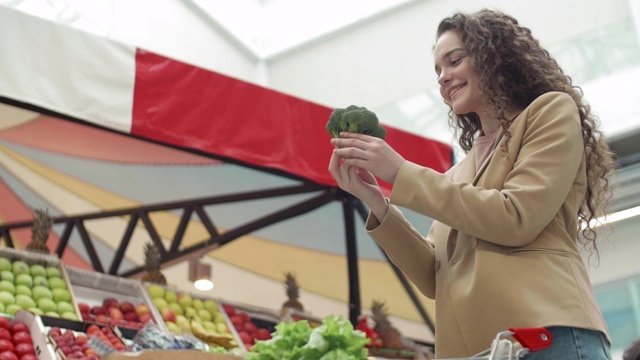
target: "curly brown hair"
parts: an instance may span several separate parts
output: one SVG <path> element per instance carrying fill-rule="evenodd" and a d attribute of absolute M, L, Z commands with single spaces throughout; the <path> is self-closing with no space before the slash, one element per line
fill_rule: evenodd
<path fill-rule="evenodd" d="M 616 168 L 614 157 L 599 128 L 599 119 L 591 113 L 591 107 L 584 102 L 581 88 L 572 84 L 572 79 L 563 72 L 559 65 L 532 35 L 531 30 L 520 25 L 516 19 L 502 12 L 486 9 L 473 13 L 457 13 L 441 21 L 437 29 L 437 39 L 446 31 L 454 31 L 458 33 L 471 60 L 472 66 L 478 76 L 482 91 L 488 94 L 489 104 L 495 111 L 495 115 L 500 121 L 506 136 L 510 136 L 508 129 L 511 120 L 504 115 L 511 109 L 521 109 L 526 107 L 542 94 L 552 91 L 561 91 L 571 96 L 578 107 L 586 156 L 587 185 L 586 196 L 578 215 L 582 238 L 578 240 L 587 248 L 598 253 L 595 228 L 598 217 L 604 215 L 612 197 L 612 190 L 610 176 Z M 470 150 L 476 137 L 482 129 L 478 114 L 455 115 L 450 107 L 450 121 L 459 136 L 459 144 L 466 154 Z"/>

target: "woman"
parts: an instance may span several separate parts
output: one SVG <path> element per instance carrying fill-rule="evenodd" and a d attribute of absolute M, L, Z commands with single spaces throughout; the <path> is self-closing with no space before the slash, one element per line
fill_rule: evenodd
<path fill-rule="evenodd" d="M 458 13 L 439 24 L 434 52 L 435 66 L 441 93 L 459 133 L 459 144 L 467 154 L 462 161 L 443 174 L 407 161 L 382 140 L 361 134 L 343 133 L 331 142 L 335 146 L 328 169 L 339 186 L 368 205 L 371 212 L 366 224 L 367 231 L 425 296 L 436 299 L 436 358 L 469 357 L 488 348 L 496 334 L 511 327 L 546 327 L 553 335 L 553 345 L 548 349 L 528 355 L 524 359 L 610 359 L 607 327 L 597 304 L 580 252 L 580 242 L 597 256 L 596 235 L 593 222 L 603 211 L 611 192 L 607 178 L 616 167 L 611 154 L 581 93 L 527 29 L 510 16 L 496 11 L 484 10 L 471 14 Z M 433 218 L 434 222 L 426 238 L 416 231 L 403 216 L 398 207 L 404 207 Z M 393 185 L 390 199 L 385 198 L 376 181 L 376 177 Z"/>

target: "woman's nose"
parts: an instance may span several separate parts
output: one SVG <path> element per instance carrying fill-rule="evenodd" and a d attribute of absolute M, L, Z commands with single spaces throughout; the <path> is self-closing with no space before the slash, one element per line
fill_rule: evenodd
<path fill-rule="evenodd" d="M 443 70 L 440 74 L 438 78 L 438 82 L 441 86 L 447 84 L 451 79 L 451 75 Z"/>

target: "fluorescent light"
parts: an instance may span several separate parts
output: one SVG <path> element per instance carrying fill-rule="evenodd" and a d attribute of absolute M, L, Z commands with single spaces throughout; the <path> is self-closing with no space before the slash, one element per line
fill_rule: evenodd
<path fill-rule="evenodd" d="M 636 206 L 638 207 L 631 208 L 607 215 L 606 217 L 601 217 L 593 221 L 592 222 L 592 227 L 596 227 L 606 225 L 640 215 L 640 206 Z"/>

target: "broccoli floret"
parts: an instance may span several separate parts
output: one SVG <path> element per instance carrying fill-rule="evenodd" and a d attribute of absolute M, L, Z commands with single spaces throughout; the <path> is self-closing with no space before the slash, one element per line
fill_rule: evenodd
<path fill-rule="evenodd" d="M 346 108 L 336 108 L 331 114 L 329 120 L 326 125 L 326 130 L 334 137 L 339 137 L 339 133 L 343 131 L 355 133 L 360 133 L 369 135 L 384 139 L 387 131 L 381 126 L 375 113 L 366 108 L 353 105 L 351 105 Z"/>

